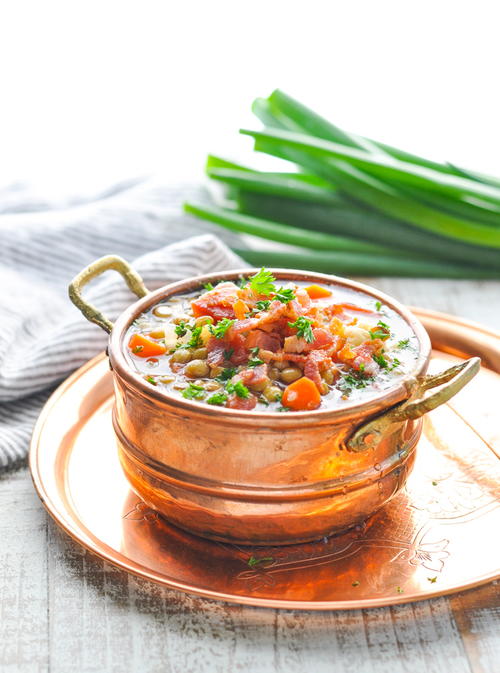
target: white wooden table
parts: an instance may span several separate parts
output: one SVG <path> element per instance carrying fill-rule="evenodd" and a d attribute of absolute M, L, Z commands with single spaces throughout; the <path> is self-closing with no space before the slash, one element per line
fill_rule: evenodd
<path fill-rule="evenodd" d="M 176 593 L 134 578 L 94 558 L 56 528 L 45 512 L 34 491 L 25 466 L 0 475 L 0 673 L 26 672 L 79 673 L 95 672 L 190 673 L 250 671 L 254 673 L 276 672 L 396 673 L 497 673 L 500 669 L 500 584 L 493 583 L 455 596 L 396 607 L 354 611 L 320 613 L 258 609 L 223 604 Z M 460 315 L 500 330 L 500 282 L 490 282 L 373 279 L 369 282 L 407 303 Z"/>

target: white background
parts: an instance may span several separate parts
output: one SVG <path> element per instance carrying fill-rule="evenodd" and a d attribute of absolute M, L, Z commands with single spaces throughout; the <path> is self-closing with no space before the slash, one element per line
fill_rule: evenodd
<path fill-rule="evenodd" d="M 121 178 L 161 171 L 179 177 L 201 178 L 204 155 L 209 151 L 243 157 L 251 155 L 251 141 L 237 136 L 238 126 L 256 124 L 249 111 L 252 99 L 280 87 L 346 128 L 414 151 L 499 175 L 499 133 L 500 5 L 496 2 L 357 1 L 244 2 L 147 2 L 82 2 L 26 2 L 14 0 L 0 4 L 0 185 L 28 179 L 50 194 L 93 190 Z"/>

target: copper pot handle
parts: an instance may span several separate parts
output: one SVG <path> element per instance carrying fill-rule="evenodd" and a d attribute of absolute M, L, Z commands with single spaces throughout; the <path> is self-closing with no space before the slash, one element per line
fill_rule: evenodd
<path fill-rule="evenodd" d="M 88 282 L 97 276 L 108 270 L 115 270 L 121 274 L 130 290 L 139 297 L 143 297 L 149 292 L 145 286 L 140 276 L 125 260 L 120 257 L 112 255 L 108 255 L 98 259 L 82 270 L 71 282 L 68 289 L 70 299 L 74 304 L 88 320 L 96 324 L 108 333 L 110 333 L 113 327 L 113 323 L 107 318 L 92 304 L 84 299 L 82 295 L 82 289 Z"/>
<path fill-rule="evenodd" d="M 348 449 L 357 452 L 361 452 L 373 447 L 387 431 L 390 425 L 403 421 L 418 418 L 449 400 L 457 393 L 479 372 L 481 360 L 477 357 L 473 357 L 457 365 L 451 367 L 438 374 L 425 376 L 417 386 L 415 391 L 409 399 L 362 425 L 353 433 L 346 443 Z M 440 389 L 427 396 L 422 397 L 424 392 L 440 385 Z"/>

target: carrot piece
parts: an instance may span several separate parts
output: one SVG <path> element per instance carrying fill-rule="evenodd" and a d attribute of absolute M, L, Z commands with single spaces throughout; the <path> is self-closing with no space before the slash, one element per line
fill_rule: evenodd
<path fill-rule="evenodd" d="M 312 410 L 318 408 L 321 402 L 321 396 L 315 383 L 307 377 L 303 377 L 290 384 L 286 387 L 282 397 L 282 405 L 295 411 L 308 410 Z"/>
<path fill-rule="evenodd" d="M 328 297 L 332 295 L 331 291 L 318 285 L 314 284 L 305 288 L 305 290 L 311 299 L 315 299 L 324 298 Z"/>
<path fill-rule="evenodd" d="M 363 313 L 372 314 L 373 312 L 372 310 L 361 307 L 354 304 L 348 303 L 342 303 L 338 304 L 333 304 L 333 315 L 342 313 L 344 309 L 348 310 L 361 312 Z"/>
<path fill-rule="evenodd" d="M 245 319 L 246 315 L 249 311 L 249 307 L 245 302 L 239 299 L 233 304 L 233 308 L 236 319 L 241 320 Z"/>
<path fill-rule="evenodd" d="M 147 338 L 139 334 L 134 334 L 129 341 L 128 346 L 132 353 L 140 357 L 146 358 L 163 354 L 166 352 L 166 348 L 162 345 Z"/>

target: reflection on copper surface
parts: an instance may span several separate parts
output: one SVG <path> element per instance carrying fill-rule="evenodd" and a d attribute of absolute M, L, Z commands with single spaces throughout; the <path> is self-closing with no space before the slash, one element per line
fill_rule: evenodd
<path fill-rule="evenodd" d="M 47 405 L 35 432 L 30 460 L 35 485 L 52 517 L 76 540 L 118 566 L 171 587 L 226 600 L 259 605 L 313 609 L 360 607 L 390 604 L 453 592 L 499 576 L 495 532 L 500 524 L 499 485 L 498 399 L 500 392 L 500 360 L 496 371 L 483 369 L 476 379 L 447 405 L 435 410 L 426 418 L 414 468 L 403 490 L 383 509 L 350 531 L 315 542 L 283 547 L 245 547 L 205 540 L 174 527 L 137 498 L 130 490 L 119 464 L 111 422 L 111 378 L 106 361 L 100 356 L 66 382 Z M 482 333 L 462 324 L 459 336 L 465 354 L 473 355 Z M 441 339 L 448 326 L 449 349 L 453 351 L 458 325 L 440 316 L 429 324 L 423 319 L 433 339 L 432 325 L 439 324 Z M 432 368 L 446 367 L 453 358 L 441 352 L 435 353 Z M 393 483 L 378 482 L 385 498 Z M 500 350 L 500 336 L 495 342 L 490 332 L 488 339 Z M 492 347 L 489 360 L 495 361 L 496 354 Z"/>

